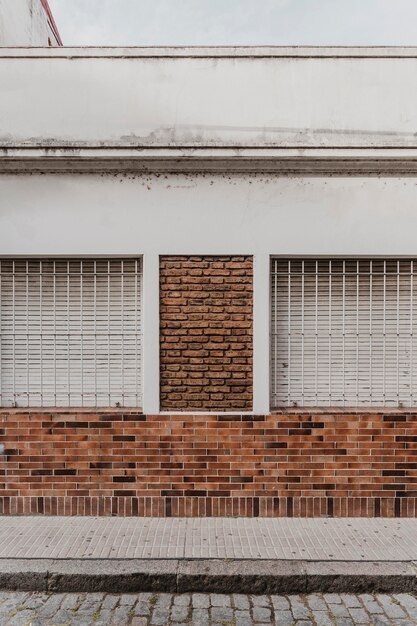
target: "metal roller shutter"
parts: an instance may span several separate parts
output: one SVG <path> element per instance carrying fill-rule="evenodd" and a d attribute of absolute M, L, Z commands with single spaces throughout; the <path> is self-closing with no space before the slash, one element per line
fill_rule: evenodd
<path fill-rule="evenodd" d="M 289 406 L 306 406 L 360 407 L 369 406 L 392 407 L 412 407 L 417 405 L 417 355 L 414 344 L 414 335 L 417 330 L 417 291 L 414 285 L 417 262 L 412 260 L 350 259 L 273 259 L 271 263 L 272 314 L 271 319 L 271 400 L 273 408 Z"/>
<path fill-rule="evenodd" d="M 141 304 L 141 259 L 128 259 L 0 260 L 0 398 L 2 407 L 31 407 L 35 406 L 82 407 L 141 406 L 142 399 L 141 378 L 142 327 Z"/>

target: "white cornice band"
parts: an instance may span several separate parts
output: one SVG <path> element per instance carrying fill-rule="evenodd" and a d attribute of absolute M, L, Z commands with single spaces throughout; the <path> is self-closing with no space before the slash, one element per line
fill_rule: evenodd
<path fill-rule="evenodd" d="M 68 148 L 11 148 L 0 148 L 0 173 L 45 172 L 125 172 L 129 171 L 144 172 L 268 172 L 286 175 L 294 174 L 329 175 L 412 175 L 417 174 L 417 149 L 377 149 L 373 148 L 349 149 L 331 149 L 217 148 L 129 148 Z"/>

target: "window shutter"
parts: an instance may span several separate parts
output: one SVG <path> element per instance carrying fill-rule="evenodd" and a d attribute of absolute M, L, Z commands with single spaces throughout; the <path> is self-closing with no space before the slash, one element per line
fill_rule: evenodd
<path fill-rule="evenodd" d="M 417 358 L 414 345 L 417 299 L 414 279 L 416 264 L 414 260 L 348 259 L 273 259 L 271 287 L 271 401 L 274 408 L 289 406 L 307 406 L 361 407 L 370 406 L 393 407 L 417 405 Z"/>
<path fill-rule="evenodd" d="M 0 260 L 0 357 L 1 375 L 0 380 L 1 406 L 16 406 L 20 407 L 41 406 L 73 407 L 140 406 L 142 401 L 141 379 L 142 327 L 141 302 L 141 261 L 137 259 L 111 259 L 25 260 Z"/>

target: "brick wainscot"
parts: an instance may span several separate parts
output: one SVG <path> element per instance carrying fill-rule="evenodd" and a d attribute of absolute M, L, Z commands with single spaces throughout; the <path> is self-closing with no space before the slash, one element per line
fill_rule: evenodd
<path fill-rule="evenodd" d="M 417 499 L 417 412 L 387 411 L 377 413 L 330 411 L 301 412 L 297 410 L 267 416 L 186 414 L 152 416 L 124 410 L 98 411 L 2 409 L 0 413 L 1 438 L 6 450 L 1 458 L 0 511 L 5 514 L 167 516 L 415 516 Z"/>

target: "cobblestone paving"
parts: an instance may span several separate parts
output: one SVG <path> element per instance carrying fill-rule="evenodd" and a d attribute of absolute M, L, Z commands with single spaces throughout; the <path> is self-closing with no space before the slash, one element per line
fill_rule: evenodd
<path fill-rule="evenodd" d="M 387 595 L 314 594 L 306 596 L 283 596 L 279 595 L 265 596 L 204 594 L 185 594 L 179 595 L 146 593 L 117 595 L 99 593 L 83 594 L 40 594 L 0 592 L 0 626 L 226 626 L 354 626 L 358 625 L 391 626 L 412 626 L 417 624 L 417 599 L 410 594 Z"/>

